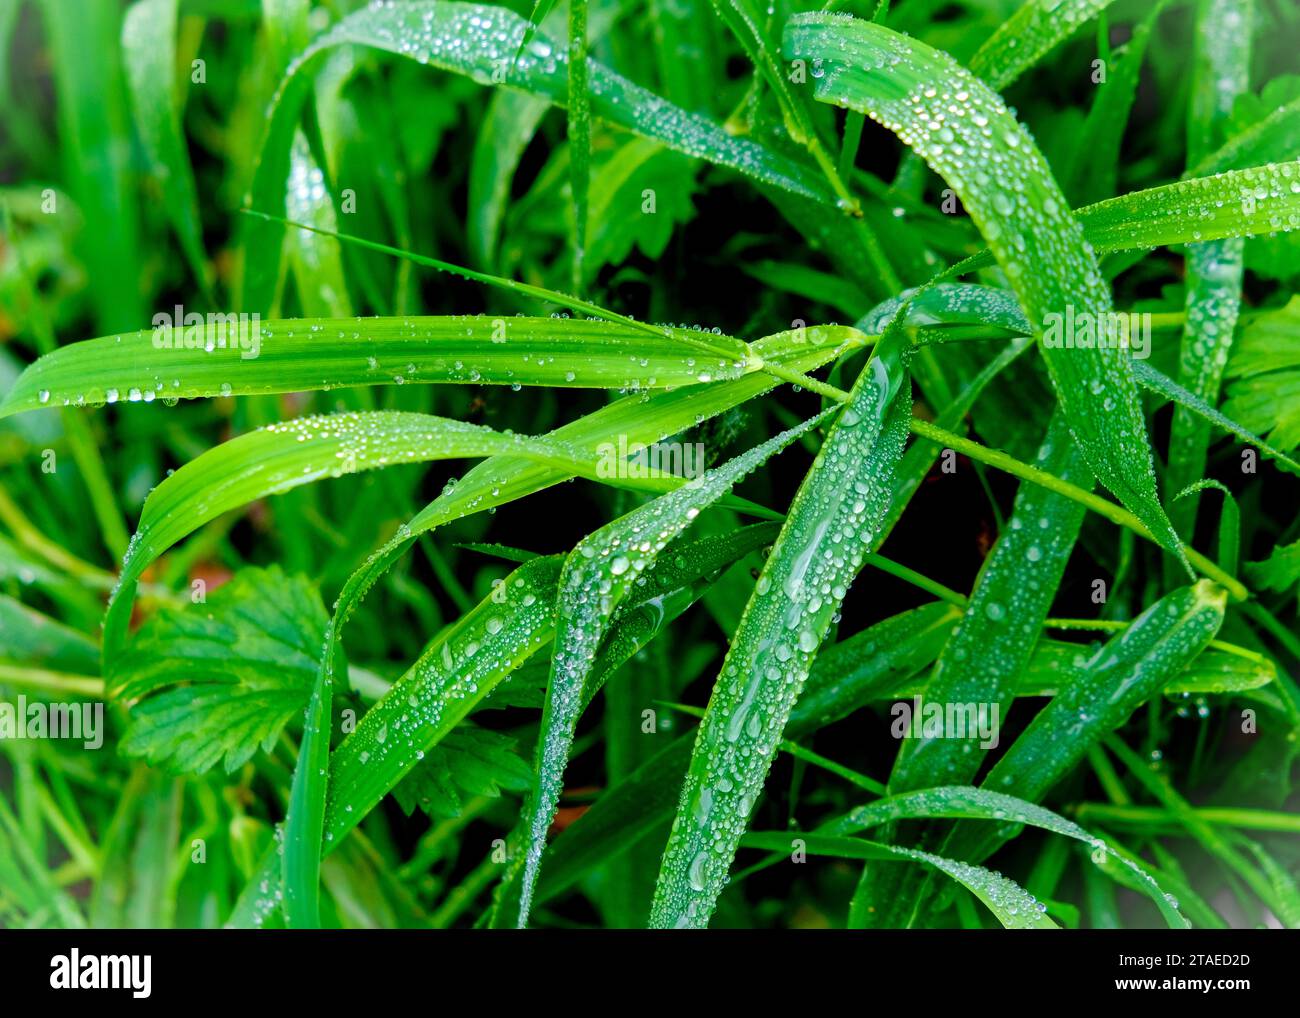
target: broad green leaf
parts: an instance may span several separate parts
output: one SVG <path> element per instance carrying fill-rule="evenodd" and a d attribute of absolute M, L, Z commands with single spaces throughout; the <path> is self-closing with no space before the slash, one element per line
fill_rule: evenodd
<path fill-rule="evenodd" d="M 516 739 L 465 721 L 428 751 L 418 766 L 392 789 L 394 798 L 408 815 L 418 808 L 436 819 L 461 816 L 463 805 L 462 796 L 500 797 L 502 788 L 517 792 L 524 792 L 531 785 L 531 769 L 515 748 Z"/>
<path fill-rule="evenodd" d="M 652 902 L 650 924 L 657 927 L 706 926 L 725 881 L 738 841 L 759 794 L 789 716 L 832 620 L 867 553 L 874 549 L 889 502 L 893 475 L 902 452 L 911 409 L 910 382 L 903 361 L 907 341 L 896 333 L 878 345 L 792 502 L 783 530 L 765 564 L 725 658 L 699 733 Z"/>
<path fill-rule="evenodd" d="M 559 584 L 558 629 L 539 742 L 536 772 L 530 803 L 524 815 L 527 842 L 518 924 L 525 927 L 547 837 L 562 791 L 563 774 L 583 704 L 583 694 L 599 648 L 614 615 L 640 578 L 655 567 L 658 554 L 687 528 L 694 518 L 753 470 L 823 420 L 823 414 L 777 436 L 600 529 L 582 540 L 567 556 Z"/>
<path fill-rule="evenodd" d="M 327 619 L 317 588 L 305 578 L 285 576 L 278 568 L 242 570 L 200 604 L 163 611 L 145 622 L 113 669 L 120 699 L 141 701 L 131 706 L 130 725 L 122 743 L 123 751 L 177 771 L 201 773 L 221 761 L 229 774 L 251 758 L 259 747 L 269 750 L 286 724 L 305 708 L 318 667 L 318 657 Z"/>
<path fill-rule="evenodd" d="M 1274 445 L 1285 450 L 1293 450 L 1300 441 L 1300 297 L 1293 297 L 1284 307 L 1263 313 L 1246 322 L 1235 345 L 1227 372 L 1232 381 L 1224 405 L 1224 413 L 1255 431 L 1269 435 Z"/>
<path fill-rule="evenodd" d="M 1263 589 L 1285 592 L 1300 582 L 1300 541 L 1291 544 L 1275 546 L 1266 560 L 1247 563 L 1247 573 L 1255 585 Z"/>
<path fill-rule="evenodd" d="M 896 133 L 951 185 L 990 246 L 1028 316 L 1051 375 L 1064 417 L 1096 476 L 1147 526 L 1160 543 L 1186 564 L 1181 547 L 1157 496 L 1150 443 L 1127 351 L 1111 345 L 1067 348 L 1054 324 L 1072 311 L 1101 316 L 1112 309 L 1109 291 L 1061 192 L 1033 141 L 993 91 L 946 55 L 877 25 L 826 15 L 799 15 L 786 28 L 786 55 L 821 60 L 826 70 L 817 87 L 817 98 L 863 112 Z"/>
<path fill-rule="evenodd" d="M 677 225 L 692 217 L 693 163 L 682 155 L 647 139 L 634 138 L 613 151 L 594 171 L 591 186 L 591 221 L 600 225 L 588 239 L 587 279 L 593 279 L 603 265 L 623 263 L 634 246 L 649 258 L 657 260 L 663 255 Z"/>
<path fill-rule="evenodd" d="M 332 389 L 345 386 L 450 383 L 584 387 L 641 390 L 736 378 L 757 366 L 747 363 L 747 345 L 731 338 L 664 327 L 659 334 L 614 323 L 581 319 L 474 316 L 386 318 L 294 319 L 264 323 L 219 315 L 222 320 L 196 327 L 147 330 L 73 343 L 44 356 L 27 368 L 0 404 L 0 418 L 45 406 L 80 405 Z"/>

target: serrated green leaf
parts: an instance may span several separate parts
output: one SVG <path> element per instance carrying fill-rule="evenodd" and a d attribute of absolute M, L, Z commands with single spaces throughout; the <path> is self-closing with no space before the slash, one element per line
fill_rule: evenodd
<path fill-rule="evenodd" d="M 286 724 L 305 708 L 314 680 L 327 617 L 316 586 L 302 577 L 286 577 L 276 566 L 267 570 L 245 569 L 215 591 L 204 602 L 159 613 L 144 624 L 114 668 L 119 698 L 140 701 L 132 706 L 129 727 L 122 744 L 123 751 L 177 771 L 201 773 L 221 761 L 229 774 L 251 758 L 259 746 L 268 750 Z"/>

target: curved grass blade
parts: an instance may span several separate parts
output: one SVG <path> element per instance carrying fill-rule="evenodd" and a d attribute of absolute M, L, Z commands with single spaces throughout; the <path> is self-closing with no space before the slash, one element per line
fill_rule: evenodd
<path fill-rule="evenodd" d="M 544 99 L 509 91 L 499 91 L 493 96 L 479 130 L 470 164 L 468 208 L 468 240 L 476 262 L 486 269 L 495 267 L 501 224 L 504 217 L 513 177 L 523 153 L 534 136 L 550 104 Z"/>
<path fill-rule="evenodd" d="M 1099 649 L 1083 674 L 1065 688 L 1039 713 L 988 774 L 981 787 L 1033 802 L 1038 801 L 1100 740 L 1123 724 L 1129 715 L 1184 669 L 1212 641 L 1223 621 L 1227 593 L 1210 581 L 1202 580 L 1171 593 L 1147 609 L 1122 632 Z M 984 859 L 1004 838 L 966 830 L 961 825 L 950 835 L 946 849 L 965 859 Z"/>
<path fill-rule="evenodd" d="M 179 0 L 140 0 L 128 10 L 123 21 L 122 44 L 126 76 L 136 116 L 135 121 L 154 176 L 163 193 L 165 209 L 195 276 L 206 290 L 211 286 L 211 278 L 204 252 L 196 192 L 191 165 L 181 129 L 181 116 L 175 84 L 177 17 Z"/>
<path fill-rule="evenodd" d="M 1009 521 L 982 567 L 962 619 L 939 658 L 925 693 L 931 703 L 984 703 L 997 724 L 1012 706 L 1021 674 L 1027 668 L 1041 628 L 1057 592 L 1084 518 L 1084 508 L 1073 500 L 1037 485 L 1022 483 Z M 975 732 L 963 739 L 910 739 L 902 741 L 888 784 L 891 793 L 972 780 L 989 748 Z M 900 908 L 910 909 L 917 898 L 917 871 L 888 866 L 864 868 L 849 917 L 856 927 L 870 920 L 885 926 L 906 924 Z M 1038 467 L 1090 491 L 1094 482 L 1091 471 L 1058 410 L 1050 422 L 1037 457 Z M 909 882 L 899 888 L 898 879 Z"/>
<path fill-rule="evenodd" d="M 335 641 L 348 618 L 375 583 L 420 535 L 448 521 L 505 504 L 579 475 L 580 470 L 543 464 L 510 455 L 497 456 L 475 467 L 452 489 L 443 493 L 400 528 L 396 536 L 359 566 L 347 580 L 335 606 L 334 622 L 327 634 Z M 547 437 L 597 458 L 603 447 L 624 439 L 629 446 L 662 440 L 768 391 L 780 383 L 770 374 L 754 373 L 737 380 L 680 389 L 644 397 L 628 397 L 554 431 Z M 857 330 L 841 327 L 818 327 L 778 334 L 752 344 L 752 350 L 768 364 L 779 363 L 796 371 L 808 371 L 833 358 L 846 345 L 861 337 Z"/>
<path fill-rule="evenodd" d="M 124 644 L 136 583 L 149 564 L 171 546 L 216 516 L 263 497 L 326 478 L 403 463 L 440 459 L 502 455 L 538 460 L 575 474 L 598 476 L 595 465 L 559 442 L 503 434 L 481 426 L 419 414 L 391 411 L 322 415 L 274 425 L 238 437 L 204 453 L 166 478 L 147 498 L 137 531 L 132 539 L 105 622 L 104 663 L 111 692 L 118 655 Z"/>
<path fill-rule="evenodd" d="M 936 703 L 994 703 L 1003 717 L 1015 696 L 1018 679 L 1029 662 L 1042 625 L 1054 599 L 1083 521 L 1084 507 L 1049 490 L 1027 483 L 1021 485 L 1010 520 L 982 567 L 962 619 L 936 665 L 926 696 Z M 900 748 L 889 783 L 891 793 L 968 780 L 977 772 L 985 752 L 978 737 L 967 739 L 906 739 Z M 1073 442 L 1059 413 L 1053 417 L 1037 457 L 1037 466 L 1078 485 L 1091 488 L 1092 478 L 1087 462 Z"/>
<path fill-rule="evenodd" d="M 568 22 L 567 95 L 567 137 L 569 146 L 570 176 L 574 215 L 573 241 L 571 254 L 573 287 L 579 292 L 583 289 L 585 256 L 587 243 L 591 148 L 591 99 L 588 86 L 588 48 L 587 0 L 569 0 Z M 526 47 L 528 38 L 521 40 L 520 52 Z"/>
<path fill-rule="evenodd" d="M 1230 575 L 1236 575 L 1239 561 L 1240 537 L 1240 512 L 1236 501 L 1231 492 L 1222 482 L 1208 478 L 1194 482 L 1174 497 L 1174 503 L 1188 496 L 1207 489 L 1217 490 L 1224 496 L 1218 531 L 1218 553 L 1220 566 Z"/>
<path fill-rule="evenodd" d="M 1211 405 L 1216 405 L 1241 306 L 1245 264 L 1245 240 L 1234 238 L 1191 246 L 1187 251 L 1186 318 L 1180 347 L 1178 383 Z M 1199 5 L 1195 34 L 1192 89 L 1188 126 L 1188 163 L 1193 166 L 1220 142 L 1236 98 L 1248 90 L 1254 0 L 1208 0 Z M 1183 498 L 1196 480 L 1204 475 L 1209 439 L 1209 425 L 1181 405 L 1173 410 L 1165 485 L 1181 495 L 1170 508 L 1170 518 L 1179 533 L 1189 538 L 1194 533 L 1199 501 L 1193 488 L 1191 497 Z"/>
<path fill-rule="evenodd" d="M 432 641 L 415 664 L 364 717 L 356 730 L 331 757 L 329 796 L 325 811 L 325 855 L 391 791 L 433 746 L 531 655 L 552 641 L 560 559 L 534 559 L 505 579 L 493 596 Z M 699 595 L 698 582 L 774 537 L 775 527 L 762 523 L 731 535 L 692 542 L 642 580 L 644 587 L 635 606 L 616 620 L 584 691 L 584 704 L 594 697 L 605 677 L 660 631 L 666 621 L 682 611 Z M 232 925 L 263 925 L 282 898 L 274 854 L 270 854 L 242 898 Z M 410 717 L 416 707 L 424 711 L 412 725 Z"/>
<path fill-rule="evenodd" d="M 1300 159 L 1222 172 L 1127 194 L 1076 210 L 1076 217 L 1084 228 L 1087 240 L 1099 254 L 1284 232 L 1300 229 Z"/>
<path fill-rule="evenodd" d="M 842 858 L 866 860 L 899 859 L 922 863 L 944 874 L 968 890 L 986 905 L 1004 927 L 1010 929 L 1058 928 L 1045 914 L 1046 906 L 1014 882 L 985 868 L 919 850 L 854 838 L 795 832 L 755 832 L 742 838 L 742 846 L 789 852 L 793 838 L 797 838 L 808 853 Z"/>
<path fill-rule="evenodd" d="M 866 805 L 818 828 L 818 833 L 834 836 L 845 836 L 901 819 L 976 819 L 993 820 L 1003 824 L 1022 824 L 1039 828 L 1077 840 L 1115 860 L 1128 869 L 1139 887 L 1156 905 L 1170 928 L 1187 928 L 1187 923 L 1170 900 L 1171 896 L 1163 890 L 1147 870 L 1074 823 L 1047 809 L 1016 797 L 971 786 L 938 786 L 927 789 L 889 796 Z"/>
<path fill-rule="evenodd" d="M 1099 201 L 1114 195 L 1117 188 L 1122 142 L 1137 94 L 1147 48 L 1156 22 L 1172 0 L 1157 0 L 1135 26 L 1127 43 L 1115 54 L 1114 67 L 1099 88 L 1074 148 L 1069 173 L 1062 174 L 1062 179 L 1071 181 L 1064 189 L 1073 200 L 1083 202 Z"/>
<path fill-rule="evenodd" d="M 318 928 L 320 924 L 319 903 L 320 866 L 330 750 L 332 681 L 329 669 L 321 669 L 315 681 L 305 714 L 303 735 L 290 787 L 288 805 L 283 831 L 283 853 L 281 867 L 286 925 L 290 928 Z"/>
<path fill-rule="evenodd" d="M 377 384 L 457 383 L 634 389 L 668 387 L 738 377 L 757 366 L 749 364 L 746 345 L 728 337 L 665 328 L 662 335 L 616 323 L 583 319 L 473 316 L 381 318 L 296 319 L 259 323 L 224 315 L 212 325 L 140 331 L 73 343 L 42 357 L 26 369 L 0 404 L 0 418 L 43 407 L 305 391 Z"/>
<path fill-rule="evenodd" d="M 341 630 L 360 601 L 417 536 L 449 520 L 503 504 L 576 475 L 577 470 L 551 466 L 536 470 L 530 461 L 509 455 L 495 457 L 478 467 L 399 530 L 396 537 L 367 560 L 349 578 L 340 595 L 327 631 L 323 659 L 331 669 Z M 661 394 L 650 399 L 628 398 L 560 429 L 551 438 L 598 452 L 601 443 L 623 437 L 629 442 L 651 442 L 676 433 L 750 397 L 767 391 L 777 383 L 771 376 L 763 375 L 703 388 Z M 788 358 L 791 364 L 812 367 L 834 356 L 837 347 L 831 343 L 860 335 L 854 329 L 812 329 L 774 336 L 755 345 L 762 355 L 777 360 Z M 796 354 L 790 354 L 783 341 L 791 339 Z"/>
<path fill-rule="evenodd" d="M 724 885 L 734 852 L 816 653 L 845 594 L 878 538 L 911 414 L 910 381 L 903 361 L 908 342 L 897 332 L 880 342 L 794 498 L 781 534 L 767 560 L 729 648 L 700 729 L 658 879 L 649 921 L 653 927 L 705 926 Z"/>
<path fill-rule="evenodd" d="M 734 35 L 777 101 L 787 133 L 794 142 L 808 149 L 825 176 L 842 208 L 856 210 L 858 206 L 842 180 L 837 165 L 825 148 L 802 101 L 791 88 L 789 80 L 779 64 L 762 23 L 771 16 L 771 10 L 761 11 L 752 0 L 710 0 L 715 13 Z M 883 261 L 877 246 L 874 253 Z"/>
<path fill-rule="evenodd" d="M 1111 345 L 1067 348 L 1050 327 L 1072 311 L 1101 316 L 1111 310 L 1110 292 L 1058 187 L 1036 145 L 994 92 L 945 54 L 877 25 L 829 15 L 796 16 L 786 27 L 786 55 L 822 60 L 826 72 L 817 84 L 817 98 L 863 112 L 893 131 L 929 163 L 956 191 L 1008 277 L 1033 327 L 1066 419 L 1093 472 L 1190 572 L 1181 545 L 1157 497 L 1152 452 L 1127 351 Z"/>
<path fill-rule="evenodd" d="M 968 327 L 986 337 L 990 327 L 1028 336 L 1032 330 L 1028 320 L 1012 294 L 1002 289 L 974 284 L 940 284 L 909 298 L 906 294 L 885 302 L 858 323 L 858 328 L 867 334 L 881 330 L 902 303 L 910 299 L 906 323 L 916 326 L 923 335 L 964 338 Z M 1300 464 L 1284 453 L 1160 372 L 1145 360 L 1134 359 L 1131 367 L 1140 386 L 1173 402 L 1190 413 L 1255 447 L 1287 469 L 1300 473 Z M 947 409 L 938 422 L 945 429 L 953 426 Z"/>
<path fill-rule="evenodd" d="M 1134 368 L 1137 379 L 1143 387 L 1162 396 L 1244 442 L 1256 448 L 1277 462 L 1279 466 L 1293 473 L 1300 473 L 1300 463 L 1284 453 L 1209 404 L 1173 381 L 1145 362 L 1135 361 Z"/>
<path fill-rule="evenodd" d="M 992 34 L 968 63 L 972 72 L 985 80 L 995 91 L 1003 91 L 1050 51 L 1107 8 L 1114 0 L 1028 0 Z"/>
<path fill-rule="evenodd" d="M 1300 135 L 1300 97 L 1275 109 L 1266 117 L 1224 143 L 1219 149 L 1203 158 L 1188 175 L 1198 177 L 1258 164 L 1284 161 L 1295 158 L 1300 152 L 1297 140 Z"/>
<path fill-rule="evenodd" d="M 721 497 L 746 475 L 824 419 L 824 413 L 761 444 L 670 493 L 648 503 L 586 537 L 568 555 L 560 581 L 557 611 L 560 621 L 541 726 L 536 774 L 529 807 L 525 810 L 526 852 L 517 926 L 526 926 L 546 839 L 561 794 L 563 774 L 583 703 L 583 693 L 610 621 L 639 578 L 654 568 L 658 554 L 688 527 L 697 514 Z"/>
<path fill-rule="evenodd" d="M 366 7 L 346 17 L 313 42 L 290 66 L 275 98 L 251 192 L 251 206 L 271 212 L 283 211 L 290 140 L 309 93 L 310 81 L 331 49 L 348 44 L 370 47 L 470 77 L 484 86 L 502 84 L 564 106 L 568 92 L 567 55 L 539 32 L 520 53 L 530 23 L 505 7 L 440 1 Z M 835 200 L 815 171 L 746 139 L 736 138 L 708 118 L 679 109 L 594 61 L 587 62 L 592 114 L 604 121 L 659 142 L 678 151 L 728 167 L 752 179 L 831 205 Z M 249 223 L 242 242 L 248 263 L 241 307 L 263 312 L 270 307 L 278 274 L 281 226 L 273 222 Z"/>

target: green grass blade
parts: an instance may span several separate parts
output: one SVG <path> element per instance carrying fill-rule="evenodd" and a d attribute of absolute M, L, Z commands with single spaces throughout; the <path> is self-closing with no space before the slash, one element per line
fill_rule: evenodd
<path fill-rule="evenodd" d="M 737 377 L 758 366 L 749 362 L 745 344 L 727 337 L 666 328 L 662 336 L 620 324 L 581 319 L 477 316 L 303 319 L 256 323 L 234 321 L 174 330 L 143 330 L 74 343 L 40 358 L 23 373 L 0 404 L 0 418 L 40 407 L 291 392 L 377 384 L 456 383 L 633 389 L 658 388 Z"/>
<path fill-rule="evenodd" d="M 1102 201 L 1116 193 L 1121 157 L 1121 144 L 1136 99 L 1147 48 L 1156 22 L 1172 0 L 1158 0 L 1133 29 L 1132 35 L 1122 49 L 1116 53 L 1107 76 L 1096 88 L 1096 95 L 1073 151 L 1069 173 L 1062 173 L 1063 186 L 1073 201 L 1084 203 Z"/>
<path fill-rule="evenodd" d="M 1300 152 L 1296 139 L 1300 136 L 1300 97 L 1272 110 L 1269 115 L 1223 144 L 1219 149 L 1203 158 L 1188 175 L 1199 177 L 1249 166 L 1295 159 Z"/>
<path fill-rule="evenodd" d="M 1259 450 L 1293 472 L 1300 473 L 1300 463 L 1287 455 L 1224 413 L 1217 410 L 1203 399 L 1188 391 L 1145 362 L 1134 362 L 1134 370 L 1139 382 L 1144 388 L 1176 403 L 1182 408 Z"/>
<path fill-rule="evenodd" d="M 390 411 L 314 416 L 268 427 L 235 438 L 206 452 L 166 478 L 147 498 L 137 532 L 132 540 L 105 623 L 104 660 L 107 674 L 112 675 L 122 648 L 137 581 L 147 567 L 169 547 L 219 515 L 263 497 L 326 478 L 407 462 L 424 462 L 439 459 L 507 455 L 513 458 L 538 459 L 564 471 L 598 477 L 596 464 L 558 442 L 500 433 L 484 427 L 420 414 Z"/>
<path fill-rule="evenodd" d="M 122 33 L 123 59 L 137 126 L 154 178 L 163 195 L 163 204 L 187 261 L 204 289 L 210 289 L 211 277 L 203 247 L 202 230 L 192 168 L 181 127 L 181 106 L 176 87 L 176 41 L 179 0 L 139 0 L 126 13 Z"/>
<path fill-rule="evenodd" d="M 469 219 L 467 226 L 469 243 L 476 263 L 487 270 L 495 266 L 502 222 L 505 216 L 512 181 L 520 160 L 550 106 L 545 99 L 516 92 L 500 91 L 493 96 L 476 139 L 469 172 Z"/>
<path fill-rule="evenodd" d="M 308 95 L 310 81 L 331 50 L 344 45 L 367 46 L 466 76 L 484 85 L 504 84 L 563 106 L 569 82 L 565 52 L 539 33 L 515 60 L 529 23 L 506 8 L 458 2 L 419 2 L 364 8 L 346 17 L 313 42 L 292 64 L 277 93 L 252 189 L 252 207 L 275 213 L 282 211 L 291 137 Z M 816 171 L 748 140 L 732 136 L 708 118 L 676 108 L 593 60 L 588 67 L 592 116 L 657 141 L 672 149 L 725 166 L 757 181 L 823 202 L 835 202 Z M 263 313 L 269 308 L 277 280 L 282 227 L 273 222 L 249 223 L 242 241 L 247 263 L 241 307 Z"/>
<path fill-rule="evenodd" d="M 768 558 L 733 638 L 702 722 L 651 908 L 650 924 L 657 927 L 706 926 L 725 881 L 740 835 L 758 797 L 790 713 L 833 616 L 878 537 L 911 412 L 910 380 L 902 361 L 907 341 L 896 335 L 879 345 L 794 498 L 781 535 Z"/>
<path fill-rule="evenodd" d="M 1175 502 L 1195 493 L 1208 489 L 1218 490 L 1223 496 L 1223 503 L 1218 532 L 1219 536 L 1218 551 L 1220 566 L 1231 575 L 1236 575 L 1239 560 L 1240 538 L 1240 512 L 1236 500 L 1229 489 L 1219 481 L 1212 479 L 1203 479 L 1193 483 L 1175 496 Z"/>
<path fill-rule="evenodd" d="M 818 832 L 831 836 L 846 836 L 902 819 L 977 819 L 992 820 L 1002 824 L 1022 824 L 1039 828 L 1077 840 L 1117 861 L 1129 870 L 1141 889 L 1156 905 L 1170 928 L 1186 928 L 1187 922 L 1170 902 L 1170 897 L 1145 868 L 1123 855 L 1078 825 L 1043 807 L 1009 795 L 969 786 L 937 786 L 930 788 L 886 797 L 864 806 L 818 828 Z"/>
<path fill-rule="evenodd" d="M 1241 307 L 1245 246 L 1244 239 L 1233 238 L 1190 247 L 1187 253 L 1186 321 L 1180 348 L 1178 382 L 1210 405 L 1216 404 Z M 1223 140 L 1224 127 L 1237 97 L 1248 89 L 1254 0 L 1205 0 L 1199 5 L 1188 129 L 1188 163 L 1191 167 Z M 1165 482 L 1169 490 L 1183 493 L 1204 474 L 1210 433 L 1208 424 L 1184 407 L 1178 406 L 1172 416 Z M 1170 518 L 1178 532 L 1189 539 L 1194 532 L 1199 500 L 1195 492 L 1170 507 Z"/>
<path fill-rule="evenodd" d="M 1279 915 L 1293 917 L 1296 902 L 1300 899 L 1294 879 L 1288 874 L 1266 864 L 1258 870 L 1215 828 L 1200 817 L 1183 796 L 1178 793 L 1166 775 L 1159 774 L 1120 740 L 1112 737 L 1106 740 L 1106 747 L 1121 759 L 1130 772 L 1148 792 L 1160 802 L 1207 852 L 1237 874 L 1255 894 Z"/>
<path fill-rule="evenodd" d="M 560 582 L 559 626 L 543 715 L 535 778 L 529 806 L 525 811 L 526 853 L 517 926 L 526 926 L 548 831 L 560 798 L 564 771 L 583 704 L 583 692 L 610 621 L 639 578 L 655 567 L 658 554 L 688 527 L 697 514 L 718 499 L 754 469 L 824 419 L 823 414 L 777 436 L 604 527 L 581 541 L 567 557 Z"/>
<path fill-rule="evenodd" d="M 1193 178 L 1124 195 L 1076 210 L 1077 220 L 1083 225 L 1087 240 L 1099 254 L 1284 232 L 1300 229 L 1300 160 L 1262 165 Z"/>
<path fill-rule="evenodd" d="M 1002 91 L 1058 45 L 1107 8 L 1114 0 L 1027 0 L 1024 4 L 1001 25 L 973 56 L 969 65 L 972 72 L 987 81 L 994 90 Z"/>
<path fill-rule="evenodd" d="M 417 661 L 359 721 L 356 728 L 329 758 L 328 798 L 324 806 L 324 840 L 317 845 L 327 855 L 431 749 L 466 717 L 472 709 L 524 661 L 551 640 L 554 629 L 555 592 L 561 562 L 557 556 L 529 561 L 505 578 L 500 589 L 431 641 Z M 266 853 L 246 887 L 228 924 L 234 926 L 262 926 L 278 912 L 288 886 L 279 883 L 280 861 L 273 847 Z"/>
<path fill-rule="evenodd" d="M 143 310 L 140 287 L 141 267 L 137 202 L 129 174 L 129 147 L 123 143 L 129 118 L 121 60 L 121 6 L 116 4 L 86 4 L 73 0 L 41 0 L 41 15 L 48 37 L 57 98 L 59 140 L 62 150 L 66 185 L 86 221 L 95 225 L 93 230 L 83 231 L 80 247 L 87 271 L 89 293 L 99 326 L 105 330 L 126 328 L 141 319 Z"/>
<path fill-rule="evenodd" d="M 811 833 L 755 832 L 742 838 L 742 846 L 790 852 L 793 839 L 797 838 L 803 849 L 811 854 L 858 860 L 904 860 L 922 863 L 944 874 L 968 890 L 986 905 L 1004 927 L 1010 929 L 1052 929 L 1058 927 L 1044 914 L 1046 907 L 1015 882 L 984 868 L 919 850 L 847 837 L 836 837 Z"/>
<path fill-rule="evenodd" d="M 822 15 L 800 15 L 787 25 L 786 54 L 822 60 L 827 71 L 818 84 L 818 98 L 864 112 L 895 132 L 949 182 L 991 247 L 1032 323 L 1066 419 L 1096 476 L 1155 534 L 1158 542 L 1186 564 L 1181 547 L 1157 495 L 1150 442 L 1126 351 L 1112 346 L 1068 349 L 1048 338 L 1049 323 L 1072 310 L 1098 315 L 1111 311 L 1110 292 L 1083 240 L 1083 234 L 1035 144 L 993 91 L 946 55 L 877 25 Z"/>
<path fill-rule="evenodd" d="M 937 662 L 925 695 L 933 703 L 982 703 L 996 705 L 997 717 L 1005 717 L 1013 702 L 1020 675 L 1028 666 L 1041 626 L 1056 595 L 1084 517 L 1082 505 L 1053 491 L 1023 482 L 1007 526 L 984 562 L 962 619 Z M 905 740 L 900 747 L 889 781 L 891 793 L 972 780 L 987 751 L 978 736 L 964 739 Z M 901 906 L 909 909 L 915 900 L 915 886 L 902 892 L 893 882 L 900 878 L 916 883 L 917 871 L 890 867 L 865 868 L 850 912 L 854 926 L 870 919 L 886 925 L 907 920 L 893 911 Z M 1053 416 L 1038 454 L 1036 466 L 1088 490 L 1094 485 L 1091 472 L 1059 412 Z"/>
<path fill-rule="evenodd" d="M 1034 719 L 993 768 L 981 785 L 986 788 L 1036 803 L 1097 742 L 1124 723 L 1132 712 L 1192 661 L 1215 636 L 1223 620 L 1226 594 L 1208 580 L 1180 589 L 1156 602 L 1096 653 L 1085 674 L 1061 691 Z M 959 827 L 949 839 L 947 850 L 967 859 L 982 859 L 1003 839 L 977 834 Z"/>
<path fill-rule="evenodd" d="M 582 292 L 584 281 L 584 266 L 587 245 L 591 149 L 591 99 L 588 83 L 588 49 L 587 0 L 569 0 L 567 77 L 566 88 L 567 134 L 569 146 L 570 176 L 574 217 L 571 276 L 575 291 Z"/>
<path fill-rule="evenodd" d="M 1058 494 L 1028 483 L 1021 485 L 1011 517 L 981 569 L 962 620 L 938 662 L 926 693 L 934 702 L 953 703 L 980 702 L 997 704 L 1001 717 L 1010 708 L 1019 675 L 1028 664 L 1041 626 L 1054 600 L 1083 519 L 1083 507 Z M 973 778 L 985 753 L 976 739 L 904 740 L 888 785 L 895 793 Z M 1080 486 L 1091 487 L 1092 477 L 1086 461 L 1071 439 L 1060 414 L 1053 418 L 1038 454 L 1037 466 Z"/>
<path fill-rule="evenodd" d="M 283 839 L 282 876 L 286 925 L 290 928 L 318 928 L 320 924 L 319 892 L 320 868 L 330 750 L 332 687 L 329 669 L 322 668 L 315 682 L 305 715 L 303 735 L 291 783 Z"/>

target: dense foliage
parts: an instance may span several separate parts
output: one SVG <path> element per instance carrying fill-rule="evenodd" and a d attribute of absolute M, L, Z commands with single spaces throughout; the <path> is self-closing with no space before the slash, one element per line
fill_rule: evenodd
<path fill-rule="evenodd" d="M 1300 375 L 1300 9 L 1290 0 L 863 0 L 816 7 L 746 0 L 477 4 L 436 0 L 13 0 L 0 10 L 0 922 L 7 926 L 1300 926 L 1297 794 Z"/>

